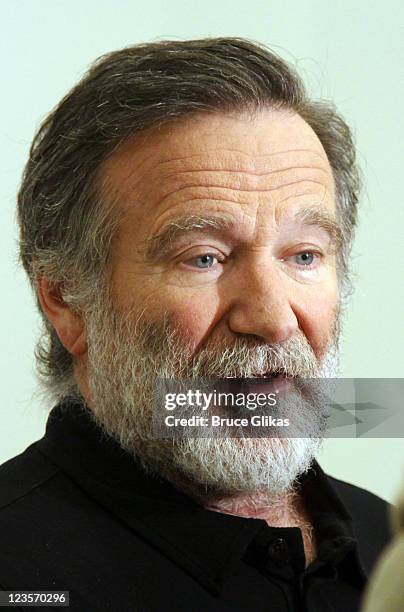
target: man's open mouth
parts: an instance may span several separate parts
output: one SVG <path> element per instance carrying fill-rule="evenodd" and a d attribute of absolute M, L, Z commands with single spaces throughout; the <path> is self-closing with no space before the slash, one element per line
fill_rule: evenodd
<path fill-rule="evenodd" d="M 235 376 L 233 377 L 226 377 L 227 384 L 229 384 L 233 387 L 238 389 L 242 392 L 244 392 L 252 387 L 256 388 L 261 387 L 263 391 L 265 386 L 266 392 L 275 392 L 276 389 L 281 387 L 288 378 L 286 375 L 280 372 L 268 372 L 264 373 L 252 373 L 251 375 L 240 377 Z"/>
<path fill-rule="evenodd" d="M 247 376 L 225 376 L 222 378 L 228 379 L 251 380 L 269 379 L 284 378 L 294 378 L 294 376 L 291 376 L 282 371 L 274 371 L 276 372 L 253 373 Z"/>
<path fill-rule="evenodd" d="M 274 371 L 276 372 L 254 373 L 253 375 L 246 377 L 245 378 L 254 382 L 255 381 L 259 381 L 263 379 L 266 380 L 274 380 L 284 378 L 290 378 L 284 372 L 278 371 Z"/>

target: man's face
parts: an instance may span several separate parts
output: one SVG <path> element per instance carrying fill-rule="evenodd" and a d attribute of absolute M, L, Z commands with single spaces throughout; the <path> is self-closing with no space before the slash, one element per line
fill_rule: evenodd
<path fill-rule="evenodd" d="M 196 350 L 208 340 L 252 336 L 268 343 L 282 343 L 300 331 L 304 334 L 318 359 L 324 353 L 334 322 L 334 314 L 338 298 L 336 264 L 332 241 L 327 231 L 328 217 L 335 217 L 335 197 L 332 173 L 322 145 L 310 127 L 297 115 L 268 111 L 252 118 L 224 115 L 200 115 L 149 133 L 144 140 L 135 139 L 111 158 L 104 170 L 125 214 L 113 247 L 113 293 L 116 307 L 124 312 L 133 307 L 156 320 L 166 310 L 186 340 L 193 343 Z M 207 226 L 189 231 L 174 229 L 165 241 L 164 234 L 170 225 L 187 226 L 190 217 L 207 217 Z M 308 224 L 317 216 L 325 217 L 325 224 Z M 208 227 L 216 222 L 226 224 L 227 228 Z"/>
<path fill-rule="evenodd" d="M 269 110 L 254 117 L 224 114 L 198 115 L 137 136 L 113 154 L 103 168 L 104 177 L 124 216 L 113 243 L 111 269 L 111 303 L 88 320 L 88 358 L 89 402 L 98 421 L 127 448 L 142 456 L 146 463 L 171 464 L 193 480 L 235 491 L 254 487 L 287 488 L 299 472 L 306 468 L 316 447 L 311 441 L 242 440 L 190 440 L 174 444 L 150 440 L 150 417 L 153 377 L 184 372 L 191 375 L 254 376 L 282 368 L 288 374 L 304 376 L 320 375 L 322 363 L 335 347 L 338 300 L 336 257 L 339 236 L 335 216 L 334 180 L 325 152 L 311 128 L 296 114 Z M 192 360 L 191 370 L 182 368 Z M 169 339 L 173 330 L 176 342 Z"/>

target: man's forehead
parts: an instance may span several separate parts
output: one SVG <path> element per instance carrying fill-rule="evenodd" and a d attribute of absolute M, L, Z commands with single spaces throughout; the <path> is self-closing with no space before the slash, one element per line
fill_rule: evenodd
<path fill-rule="evenodd" d="M 172 122 L 157 129 L 150 129 L 136 135 L 116 150 L 103 167 L 103 175 L 121 202 L 128 205 L 137 201 L 144 202 L 146 197 L 148 202 L 170 190 L 193 185 L 209 185 L 228 180 L 231 189 L 250 190 L 259 189 L 268 182 L 265 178 L 275 179 L 275 175 L 288 172 L 292 177 L 294 170 L 322 172 L 322 180 L 331 191 L 333 187 L 332 172 L 325 152 L 317 136 L 308 124 L 298 115 L 289 111 L 266 111 L 255 115 L 217 113 L 206 115 L 200 114 Z"/>

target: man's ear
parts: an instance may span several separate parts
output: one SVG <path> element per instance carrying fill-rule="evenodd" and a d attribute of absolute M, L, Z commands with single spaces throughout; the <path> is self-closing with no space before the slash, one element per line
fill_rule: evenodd
<path fill-rule="evenodd" d="M 70 306 L 64 302 L 61 290 L 61 285 L 56 285 L 52 283 L 45 277 L 40 277 L 37 282 L 38 297 L 43 311 L 55 329 L 61 342 L 68 351 L 75 357 L 80 357 L 86 352 L 87 348 L 85 328 L 84 321 L 81 316 L 74 312 Z"/>

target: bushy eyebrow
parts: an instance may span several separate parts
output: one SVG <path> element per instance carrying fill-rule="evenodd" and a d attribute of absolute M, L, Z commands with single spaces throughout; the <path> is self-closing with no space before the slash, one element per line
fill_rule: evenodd
<path fill-rule="evenodd" d="M 156 260 L 162 252 L 166 252 L 170 247 L 174 243 L 181 237 L 192 232 L 199 231 L 223 231 L 227 232 L 231 227 L 235 225 L 235 221 L 229 217 L 213 215 L 209 216 L 189 215 L 171 221 L 165 225 L 159 233 L 148 240 L 145 256 L 145 259 L 151 262 Z"/>
<path fill-rule="evenodd" d="M 311 206 L 300 209 L 294 216 L 294 221 L 305 225 L 317 227 L 324 230 L 329 235 L 331 243 L 335 250 L 339 251 L 343 244 L 344 233 L 341 224 L 329 210 L 325 208 L 316 206 Z"/>
<path fill-rule="evenodd" d="M 234 218 L 221 215 L 187 215 L 173 220 L 167 223 L 159 233 L 148 240 L 145 255 L 145 260 L 152 263 L 158 259 L 162 253 L 167 252 L 174 243 L 182 237 L 193 232 L 228 232 L 238 223 Z M 343 234 L 342 229 L 339 223 L 331 213 L 326 209 L 314 206 L 301 209 L 292 217 L 294 222 L 304 225 L 318 227 L 327 233 L 334 248 L 338 251 L 342 244 L 343 240 Z"/>

